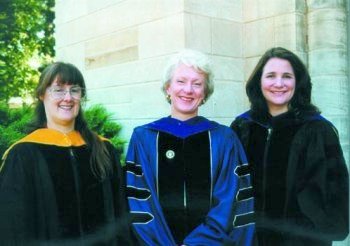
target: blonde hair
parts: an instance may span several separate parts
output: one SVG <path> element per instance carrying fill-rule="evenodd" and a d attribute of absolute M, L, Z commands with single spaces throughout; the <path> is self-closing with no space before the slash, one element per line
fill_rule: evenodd
<path fill-rule="evenodd" d="M 167 96 L 167 92 L 166 91 L 172 78 L 174 72 L 177 67 L 181 64 L 183 64 L 189 67 L 192 67 L 198 71 L 204 73 L 206 79 L 205 82 L 205 95 L 204 100 L 207 100 L 211 96 L 214 91 L 213 75 L 211 67 L 211 63 L 209 57 L 203 53 L 198 51 L 189 49 L 185 49 L 177 53 L 170 58 L 164 70 L 164 73 L 162 79 L 162 86 L 161 88 L 164 94 Z M 167 99 L 170 104 L 170 99 L 167 97 Z"/>

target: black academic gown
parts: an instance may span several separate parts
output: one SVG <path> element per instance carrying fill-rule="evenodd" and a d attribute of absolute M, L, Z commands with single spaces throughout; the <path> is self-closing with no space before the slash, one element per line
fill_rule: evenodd
<path fill-rule="evenodd" d="M 249 110 L 235 119 L 231 126 L 236 132 L 245 148 L 252 171 L 252 177 L 255 199 L 256 223 L 259 246 L 331 246 L 333 241 L 345 239 L 349 231 L 349 178 L 348 173 L 335 127 L 327 120 L 317 113 L 305 113 L 297 115 L 292 112 L 288 112 L 275 117 L 268 117 L 264 120 L 255 119 Z"/>
<path fill-rule="evenodd" d="M 78 132 L 73 132 L 65 134 L 49 129 L 39 129 L 18 142 L 5 153 L 5 160 L 1 166 L 0 177 L 0 245 L 131 245 L 128 221 L 128 208 L 124 193 L 125 189 L 121 167 L 115 149 L 108 141 L 104 141 L 112 159 L 113 172 L 105 180 L 99 180 L 93 175 L 90 165 L 90 151 Z"/>

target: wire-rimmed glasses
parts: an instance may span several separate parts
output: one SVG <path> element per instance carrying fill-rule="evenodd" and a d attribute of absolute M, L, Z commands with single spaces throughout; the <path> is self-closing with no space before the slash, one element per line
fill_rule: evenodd
<path fill-rule="evenodd" d="M 83 88 L 82 88 L 79 86 L 73 86 L 68 89 L 64 89 L 63 87 L 57 86 L 51 86 L 48 90 L 52 98 L 57 100 L 59 99 L 63 99 L 69 91 L 70 96 L 74 99 L 76 100 L 80 100 L 82 96 L 83 92 Z"/>

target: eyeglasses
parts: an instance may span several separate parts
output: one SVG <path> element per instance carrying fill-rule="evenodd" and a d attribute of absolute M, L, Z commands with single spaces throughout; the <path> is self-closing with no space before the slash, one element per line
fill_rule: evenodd
<path fill-rule="evenodd" d="M 82 96 L 83 89 L 82 88 L 78 86 L 74 86 L 70 88 L 67 90 L 61 87 L 57 86 L 53 86 L 48 89 L 48 90 L 53 99 L 63 99 L 69 91 L 70 96 L 74 99 L 76 100 L 80 100 Z"/>

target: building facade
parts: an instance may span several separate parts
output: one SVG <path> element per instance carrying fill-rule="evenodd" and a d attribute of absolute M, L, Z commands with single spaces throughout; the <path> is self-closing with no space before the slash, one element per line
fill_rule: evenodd
<path fill-rule="evenodd" d="M 347 164 L 350 160 L 350 109 L 349 67 L 350 41 L 349 3 L 347 0 L 98 0 L 56 0 L 56 50 L 57 60 L 71 62 L 80 68 L 86 79 L 88 91 L 89 104 L 103 104 L 123 126 L 122 137 L 128 140 L 134 127 L 170 114 L 170 107 L 160 89 L 160 81 L 166 60 L 174 53 L 184 48 L 193 48 L 209 54 L 213 62 L 215 78 L 215 92 L 205 105 L 200 107 L 200 114 L 227 125 L 239 114 L 249 107 L 245 91 L 245 82 L 260 56 L 270 47 L 281 46 L 291 50 L 299 55 L 308 67 L 312 77 L 313 87 L 312 101 L 321 109 L 324 116 L 331 120 L 338 129 Z M 333 245 L 350 245 L 350 239 Z"/>

